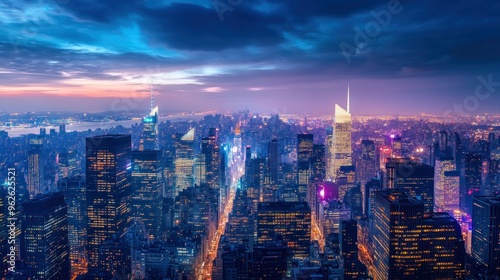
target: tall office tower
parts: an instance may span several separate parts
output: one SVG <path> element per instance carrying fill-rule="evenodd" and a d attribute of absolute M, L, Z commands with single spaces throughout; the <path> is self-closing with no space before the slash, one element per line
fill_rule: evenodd
<path fill-rule="evenodd" d="M 253 252 L 251 256 L 251 259 L 248 265 L 248 279 L 256 280 L 275 279 L 283 279 L 286 273 L 288 257 L 288 250 L 286 245 L 281 241 L 276 241 L 274 242 L 269 242 L 259 245 L 253 247 Z"/>
<path fill-rule="evenodd" d="M 218 130 L 215 128 L 210 128 L 208 137 L 202 139 L 201 154 L 205 154 L 206 164 L 206 183 L 210 185 L 210 187 L 219 191 L 219 210 L 221 214 L 225 208 L 227 200 L 228 194 L 225 187 L 225 180 L 222 180 L 224 173 L 221 169 L 223 164 L 221 152 L 218 134 Z"/>
<path fill-rule="evenodd" d="M 370 140 L 362 140 L 361 145 L 361 154 L 359 160 L 356 165 L 357 175 L 358 175 L 358 179 L 361 183 L 362 187 L 375 176 L 378 169 L 377 166 L 376 151 L 375 142 Z"/>
<path fill-rule="evenodd" d="M 488 272 L 500 277 L 500 197 L 488 196 L 476 196 L 473 201 L 472 216 L 472 256 L 477 262 L 485 266 Z"/>
<path fill-rule="evenodd" d="M 261 194 L 264 184 L 266 168 L 266 159 L 262 158 L 255 158 L 250 160 L 249 166 L 249 173 L 247 177 L 248 180 L 246 184 L 247 186 L 247 195 L 251 202 L 252 213 L 255 213 L 257 210 L 257 205 L 260 200 L 261 202 Z"/>
<path fill-rule="evenodd" d="M 457 132 L 454 132 L 452 140 L 452 157 L 455 159 L 457 168 L 458 171 L 462 170 L 463 154 L 463 145 L 460 136 Z"/>
<path fill-rule="evenodd" d="M 434 209 L 435 192 L 434 187 L 435 180 L 434 175 L 434 167 L 424 164 L 411 162 L 409 159 L 401 158 L 389 159 L 386 165 L 388 188 L 401 189 L 405 190 L 411 196 L 423 202 L 424 204 L 424 212 L 428 214 L 432 213 Z"/>
<path fill-rule="evenodd" d="M 271 182 L 273 184 L 278 184 L 279 168 L 280 163 L 280 159 L 278 145 L 278 140 L 276 139 L 272 139 L 268 146 L 268 166 Z"/>
<path fill-rule="evenodd" d="M 331 165 L 329 168 L 329 179 L 335 180 L 337 173 L 340 169 L 341 166 L 352 166 L 352 143 L 351 134 L 352 124 L 351 115 L 349 109 L 349 89 L 348 91 L 348 106 L 347 110 L 336 104 L 335 107 L 335 116 L 333 122 L 333 128 L 331 152 Z"/>
<path fill-rule="evenodd" d="M 58 153 L 56 158 L 56 162 L 58 166 L 58 178 L 60 179 L 75 176 L 79 168 L 76 157 L 76 152 L 74 151 L 64 151 L 60 153 Z"/>
<path fill-rule="evenodd" d="M 298 195 L 299 201 L 305 201 L 307 197 L 307 191 L 310 178 L 311 174 L 311 160 L 313 156 L 313 134 L 297 134 L 297 171 L 298 191 Z"/>
<path fill-rule="evenodd" d="M 45 192 L 44 179 L 44 165 L 45 167 L 43 152 L 42 150 L 44 139 L 43 137 L 38 137 L 30 139 L 28 154 L 28 189 L 30 198 L 34 198 L 38 194 Z"/>
<path fill-rule="evenodd" d="M 456 171 L 456 166 L 455 161 L 451 158 L 440 158 L 436 160 L 435 167 L 434 180 L 435 184 L 434 191 L 434 211 L 437 212 L 447 211 L 451 210 L 452 211 L 456 209 L 444 209 L 448 207 L 448 202 L 446 202 L 446 193 L 448 192 L 447 187 L 447 179 L 448 179 L 445 175 L 446 172 L 452 171 Z"/>
<path fill-rule="evenodd" d="M 479 151 L 483 160 L 485 160 L 490 159 L 491 153 L 490 148 L 490 144 L 488 141 L 484 140 L 479 140 L 478 143 Z"/>
<path fill-rule="evenodd" d="M 345 196 L 351 189 L 355 187 L 356 183 L 356 173 L 355 166 L 341 166 L 337 174 L 336 184 L 337 183 L 339 187 L 339 199 L 344 202 L 346 198 L 345 197 Z"/>
<path fill-rule="evenodd" d="M 359 220 L 363 218 L 363 202 L 361 189 L 361 185 L 359 183 L 354 186 L 356 187 L 351 188 L 347 194 L 347 200 L 346 200 L 350 207 L 351 216 L 350 218 L 352 219 Z"/>
<path fill-rule="evenodd" d="M 419 250 L 419 238 L 420 230 L 418 227 L 423 216 L 424 208 L 423 203 L 413 198 L 406 196 L 402 191 L 394 190 L 379 192 L 375 198 L 374 217 L 374 225 L 372 234 L 374 241 L 374 258 L 373 258 L 375 269 L 374 273 L 375 279 L 415 279 L 416 272 L 421 268 L 421 264 L 415 260 L 421 260 L 421 253 Z"/>
<path fill-rule="evenodd" d="M 64 200 L 64 195 L 61 193 L 54 193 L 46 195 L 41 195 L 23 204 L 23 215 L 22 219 L 23 237 L 23 242 L 21 254 L 32 279 L 70 279 L 70 269 L 68 239 L 68 220 L 67 205 Z"/>
<path fill-rule="evenodd" d="M 175 197 L 182 191 L 186 189 L 194 184 L 194 145 L 195 129 L 193 128 L 188 132 L 177 140 L 175 144 L 175 159 L 174 163 L 175 167 L 175 184 L 173 193 L 173 197 Z"/>
<path fill-rule="evenodd" d="M 131 173 L 132 179 L 132 192 L 130 197 L 131 207 L 131 217 L 142 221 L 151 238 L 158 237 L 161 225 L 162 209 L 163 197 L 162 193 L 163 189 L 163 176 L 162 155 L 161 151 L 145 150 L 147 151 L 132 151 L 132 169 Z"/>
<path fill-rule="evenodd" d="M 448 133 L 445 131 L 440 131 L 439 136 L 439 142 L 438 140 L 439 146 L 439 157 L 446 155 L 446 154 L 449 150 L 450 144 L 449 146 L 449 142 Z"/>
<path fill-rule="evenodd" d="M 86 168 L 88 223 L 87 229 L 89 270 L 94 268 L 98 268 L 98 258 L 99 248 L 105 240 L 114 236 L 118 238 L 124 235 L 125 231 L 131 220 L 130 213 L 130 196 L 131 192 L 130 175 L 130 170 L 132 166 L 131 159 L 131 135 L 104 135 L 86 138 Z"/>
<path fill-rule="evenodd" d="M 225 234 L 228 241 L 229 242 L 234 244 L 239 243 L 249 243 L 253 241 L 254 229 L 254 216 L 250 214 L 250 203 L 248 198 L 245 192 L 239 189 L 236 191 L 236 195 L 232 211 L 229 215 L 229 221 L 228 221 Z"/>
<path fill-rule="evenodd" d="M 344 275 L 343 279 L 347 280 L 350 279 L 358 279 L 359 274 L 360 270 L 360 264 L 358 258 L 357 233 L 357 220 L 345 220 L 340 222 L 340 243 L 341 255 L 343 259 L 344 263 Z"/>
<path fill-rule="evenodd" d="M 58 181 L 59 190 L 63 191 L 65 200 L 68 207 L 68 237 L 70 254 L 71 274 L 74 275 L 82 274 L 87 272 L 87 222 L 86 186 L 85 179 L 80 176 L 75 176 L 77 177 L 65 178 Z"/>
<path fill-rule="evenodd" d="M 159 150 L 158 127 L 158 105 L 157 107 L 152 108 L 149 114 L 143 118 L 143 130 L 140 138 L 139 149 L 140 151 L 155 150 Z"/>
<path fill-rule="evenodd" d="M 249 145 L 245 147 L 245 174 L 244 187 L 245 189 L 249 187 L 248 183 L 252 181 L 250 178 L 251 176 L 251 158 L 252 160 L 251 152 L 251 148 Z"/>
<path fill-rule="evenodd" d="M 448 171 L 444 172 L 444 179 L 443 190 L 440 190 L 440 194 L 442 199 L 442 204 L 437 206 L 441 209 L 441 211 L 450 213 L 451 216 L 455 211 L 460 209 L 460 172 L 456 170 L 452 171 Z"/>
<path fill-rule="evenodd" d="M 220 246 L 218 252 L 219 259 L 218 259 L 220 268 L 219 271 L 214 271 L 212 279 L 216 280 L 231 279 L 253 279 L 248 275 L 250 262 L 249 257 L 250 254 L 248 249 L 245 245 L 239 244 L 224 244 L 224 246 Z"/>
<path fill-rule="evenodd" d="M 420 236 L 421 241 L 422 261 L 423 261 L 422 270 L 422 278 L 416 279 L 464 279 L 465 275 L 465 260 L 466 256 L 465 249 L 465 245 L 460 226 L 453 216 L 448 213 L 434 213 L 428 218 L 423 220 L 422 228 Z"/>
<path fill-rule="evenodd" d="M 424 206 L 422 202 L 410 197 L 398 190 L 380 191 L 376 197 L 374 216 L 374 225 L 372 234 L 374 241 L 374 279 L 462 279 L 464 271 L 464 243 L 458 223 L 447 213 L 435 213 L 428 218 L 424 218 Z"/>
<path fill-rule="evenodd" d="M 463 200 L 463 204 L 461 206 L 463 210 L 472 210 L 472 204 L 473 196 L 479 194 L 481 189 L 482 181 L 482 163 L 481 154 L 477 153 L 466 153 L 464 159 L 464 178 L 465 196 Z M 471 213 L 467 211 L 465 212 Z"/>
<path fill-rule="evenodd" d="M 262 244 L 267 242 L 276 240 L 281 235 L 283 242 L 287 245 L 291 259 L 303 260 L 309 257 L 311 238 L 311 211 L 309 205 L 305 202 L 265 202 L 258 204 L 257 221 L 257 243 Z"/>
<path fill-rule="evenodd" d="M 377 179 L 373 178 L 368 182 L 366 183 L 364 189 L 365 189 L 363 197 L 364 203 L 364 214 L 367 218 L 369 220 L 373 220 L 374 210 L 374 205 L 375 201 L 376 193 L 382 190 L 383 189 L 381 181 Z"/>
<path fill-rule="evenodd" d="M 206 156 L 205 154 L 198 154 L 195 159 L 194 164 L 194 175 L 195 185 L 199 185 L 205 183 L 206 183 L 206 171 L 207 167 Z"/>
<path fill-rule="evenodd" d="M 221 176 L 220 172 L 221 164 L 221 160 L 220 145 L 217 133 L 217 129 L 213 128 L 210 128 L 209 135 L 208 137 L 202 139 L 202 144 L 201 153 L 205 155 L 206 161 L 206 173 L 207 177 L 206 182 L 213 188 L 218 190 L 221 186 Z"/>
<path fill-rule="evenodd" d="M 310 182 L 313 183 L 317 183 L 324 182 L 326 179 L 326 149 L 325 145 L 319 144 L 315 144 L 313 147 L 313 155 L 311 161 L 311 173 Z"/>
<path fill-rule="evenodd" d="M 350 208 L 346 206 L 346 205 L 339 201 L 331 200 L 333 201 L 322 201 L 319 206 L 318 212 L 318 216 L 317 221 L 319 229 L 328 242 L 329 236 L 333 235 L 338 238 L 340 231 L 340 222 L 343 220 L 349 220 L 351 216 L 350 212 Z"/>

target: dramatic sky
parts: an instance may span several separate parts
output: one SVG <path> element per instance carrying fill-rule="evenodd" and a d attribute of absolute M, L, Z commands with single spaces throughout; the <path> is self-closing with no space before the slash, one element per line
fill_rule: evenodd
<path fill-rule="evenodd" d="M 500 1 L 482 0 L 400 1 L 360 0 L 186 0 L 182 1 L 156 0 L 2 0 L 0 6 L 0 111 L 13 112 L 60 110 L 95 111 L 126 110 L 147 110 L 150 84 L 154 85 L 156 102 L 162 110 L 205 110 L 234 111 L 244 109 L 265 112 L 288 113 L 332 113 L 336 102 L 345 106 L 348 82 L 351 90 L 351 111 L 355 114 L 394 114 L 438 113 L 453 109 L 455 104 L 466 104 L 464 111 L 469 113 L 500 112 Z"/>

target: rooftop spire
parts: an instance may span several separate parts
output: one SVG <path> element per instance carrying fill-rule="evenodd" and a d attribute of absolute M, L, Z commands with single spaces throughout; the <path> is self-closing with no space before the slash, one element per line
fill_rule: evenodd
<path fill-rule="evenodd" d="M 348 82 L 348 86 L 347 101 L 347 112 L 350 113 L 350 93 L 349 84 Z"/>
<path fill-rule="evenodd" d="M 151 101 L 150 108 L 152 112 L 153 109 L 154 99 L 154 95 L 153 84 L 149 85 L 151 86 L 150 89 L 150 94 Z"/>

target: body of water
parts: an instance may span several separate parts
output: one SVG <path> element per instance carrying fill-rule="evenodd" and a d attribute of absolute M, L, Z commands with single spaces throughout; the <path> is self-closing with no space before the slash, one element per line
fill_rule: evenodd
<path fill-rule="evenodd" d="M 127 128 L 132 126 L 141 122 L 140 120 L 125 120 L 123 121 L 92 122 L 85 122 L 77 123 L 70 125 L 66 125 L 66 131 L 69 132 L 77 131 L 78 132 L 90 130 L 101 129 L 107 129 L 115 127 L 120 125 Z M 8 132 L 9 137 L 18 137 L 23 135 L 32 134 L 39 134 L 41 128 L 46 128 L 47 133 L 49 133 L 50 129 L 56 129 L 56 131 L 60 131 L 58 126 L 50 126 L 28 127 L 4 127 L 0 126 L 0 131 L 4 130 Z M 204 117 L 202 116 L 173 116 L 169 117 L 160 117 L 160 123 L 168 120 L 173 121 L 181 121 L 198 120 Z"/>

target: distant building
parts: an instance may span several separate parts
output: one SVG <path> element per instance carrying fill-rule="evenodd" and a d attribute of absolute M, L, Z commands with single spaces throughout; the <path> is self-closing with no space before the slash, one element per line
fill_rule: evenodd
<path fill-rule="evenodd" d="M 362 140 L 361 145 L 361 154 L 356 166 L 357 173 L 358 179 L 361 183 L 363 187 L 371 178 L 375 177 L 376 173 L 378 169 L 377 165 L 376 150 L 375 142 L 370 140 Z"/>

